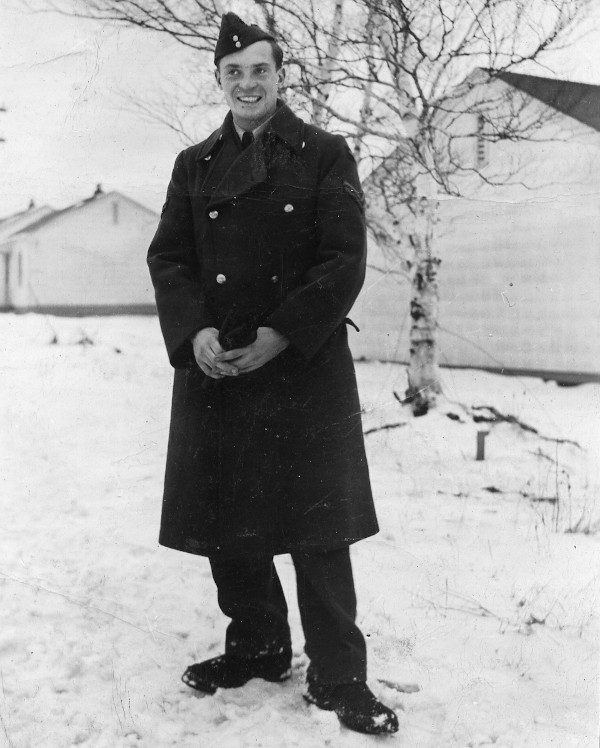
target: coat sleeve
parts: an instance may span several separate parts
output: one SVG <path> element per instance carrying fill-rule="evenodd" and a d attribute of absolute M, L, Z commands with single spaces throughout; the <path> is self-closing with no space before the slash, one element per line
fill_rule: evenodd
<path fill-rule="evenodd" d="M 194 364 L 193 350 L 189 338 L 195 331 L 213 325 L 202 291 L 194 239 L 194 228 L 184 151 L 177 157 L 158 228 L 149 248 L 147 260 L 154 288 L 159 319 L 170 362 L 176 368 L 184 368 Z"/>
<path fill-rule="evenodd" d="M 363 197 L 355 161 L 343 137 L 337 135 L 318 185 L 317 208 L 317 243 L 314 263 L 307 271 L 300 286 L 294 289 L 264 323 L 282 334 L 309 359 L 313 356 L 337 327 L 343 323 L 364 282 L 366 262 L 366 234 Z"/>

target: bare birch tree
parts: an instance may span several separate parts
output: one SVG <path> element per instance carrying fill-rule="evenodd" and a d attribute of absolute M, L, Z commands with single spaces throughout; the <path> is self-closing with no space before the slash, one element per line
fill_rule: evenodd
<path fill-rule="evenodd" d="M 538 61 L 547 50 L 569 42 L 569 34 L 584 17 L 590 0 L 331 0 L 233 0 L 226 4 L 216 0 L 46 0 L 50 7 L 61 12 L 114 21 L 165 34 L 196 53 L 203 53 L 206 64 L 214 47 L 222 11 L 231 10 L 268 28 L 282 42 L 288 63 L 287 96 L 316 122 L 349 136 L 367 174 L 368 222 L 375 237 L 390 259 L 394 271 L 406 274 L 412 282 L 410 350 L 407 398 L 416 414 L 425 414 L 434 404 L 440 390 L 437 351 L 438 264 L 433 241 L 438 194 L 460 195 L 464 176 L 489 184 L 500 184 L 513 174 L 490 174 L 483 164 L 466 163 L 460 157 L 460 140 L 465 138 L 464 129 L 459 132 L 452 125 L 471 111 L 476 90 L 478 118 L 470 135 L 491 142 L 532 139 L 544 124 L 544 114 L 528 109 L 528 99 L 507 88 L 489 87 L 489 82 L 522 65 Z M 158 118 L 185 136 L 184 124 L 168 114 L 166 108 L 141 103 L 147 116 L 160 111 Z"/>

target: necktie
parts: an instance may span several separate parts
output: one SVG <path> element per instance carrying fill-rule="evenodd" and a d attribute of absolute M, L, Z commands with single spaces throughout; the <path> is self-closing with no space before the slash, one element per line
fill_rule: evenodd
<path fill-rule="evenodd" d="M 253 142 L 254 138 L 253 133 L 248 131 L 244 131 L 242 137 L 241 141 L 242 145 L 242 149 L 245 149 Z"/>

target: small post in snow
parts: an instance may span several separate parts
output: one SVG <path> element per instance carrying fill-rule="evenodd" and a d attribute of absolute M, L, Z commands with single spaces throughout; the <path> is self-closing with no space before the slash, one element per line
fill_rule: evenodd
<path fill-rule="evenodd" d="M 489 432 L 490 431 L 477 431 L 477 443 L 476 460 L 481 461 L 485 459 L 485 439 Z"/>

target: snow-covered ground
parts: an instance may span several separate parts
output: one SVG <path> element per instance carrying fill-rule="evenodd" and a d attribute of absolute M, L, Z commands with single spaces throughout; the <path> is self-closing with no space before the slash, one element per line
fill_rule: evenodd
<path fill-rule="evenodd" d="M 187 664 L 220 653 L 225 628 L 206 559 L 159 548 L 156 542 L 169 413 L 171 375 L 155 318 L 63 319 L 0 314 L 1 521 L 0 538 L 0 745 L 179 748 L 368 746 L 387 741 L 406 748 L 448 748 L 474 746 L 581 748 L 598 744 L 598 576 L 600 513 L 600 385 L 565 388 L 533 379 L 504 378 L 475 371 L 444 371 L 445 398 L 437 412 L 415 420 L 397 401 L 405 389 L 405 369 L 398 365 L 357 363 L 367 444 L 381 528 L 380 534 L 353 547 L 361 627 L 368 638 L 371 688 L 400 714 L 401 730 L 395 737 L 371 738 L 341 729 L 334 715 L 307 706 L 301 697 L 306 662 L 295 599 L 293 566 L 286 556 L 277 561 L 290 603 L 295 652 L 293 678 L 281 686 L 256 680 L 243 687 L 202 698 L 178 680 Z M 489 415 L 488 406 L 537 430 L 538 434 L 511 422 L 475 423 L 472 415 Z M 488 430 L 485 461 L 474 461 L 477 430 Z"/>

